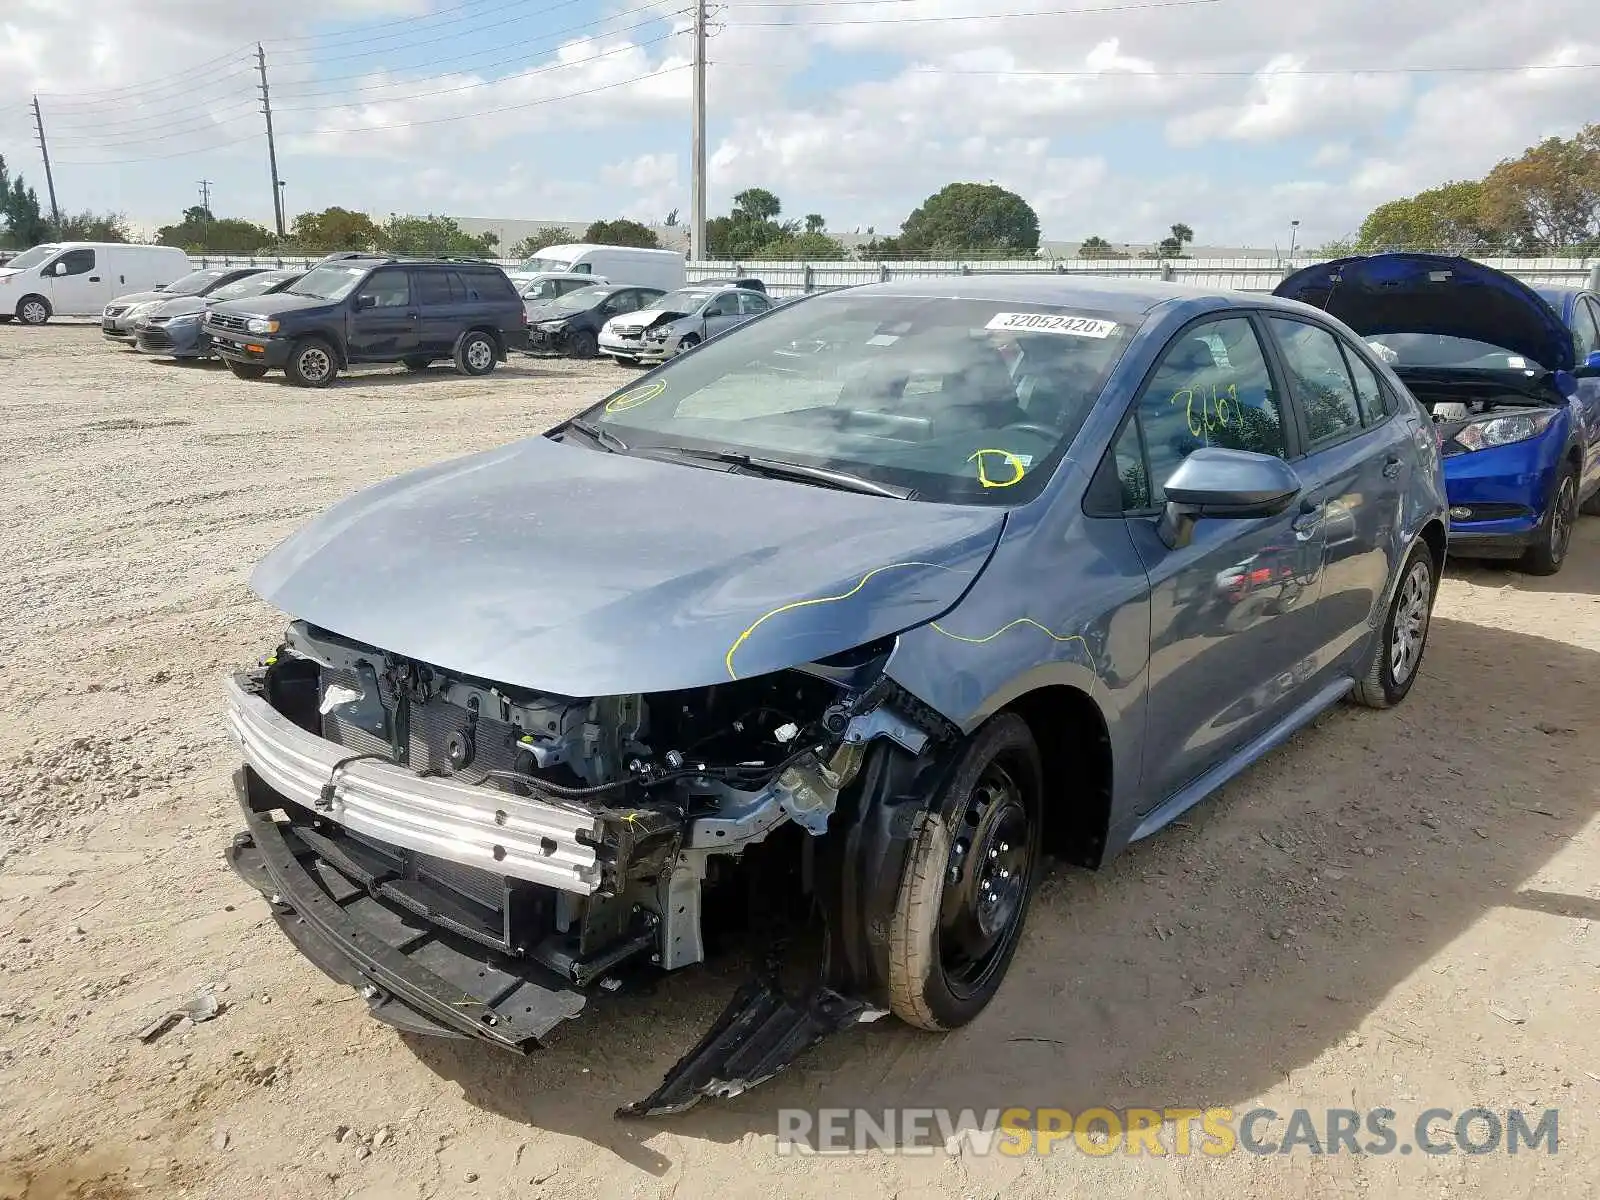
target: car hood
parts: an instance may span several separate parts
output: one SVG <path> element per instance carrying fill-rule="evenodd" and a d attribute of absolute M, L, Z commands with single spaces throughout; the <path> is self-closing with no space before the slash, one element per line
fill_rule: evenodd
<path fill-rule="evenodd" d="M 554 305 L 542 302 L 535 304 L 525 302 L 525 309 L 530 323 L 542 321 L 567 320 L 586 314 L 587 310 L 557 309 Z"/>
<path fill-rule="evenodd" d="M 1327 311 L 1363 337 L 1402 332 L 1465 338 L 1489 343 L 1529 359 L 1549 371 L 1571 370 L 1575 362 L 1572 338 L 1561 318 L 1531 287 L 1510 275 L 1463 257 L 1423 254 L 1394 253 L 1343 258 L 1307 267 L 1289 276 L 1274 289 L 1274 295 L 1307 303 Z"/>
<path fill-rule="evenodd" d="M 212 312 L 236 315 L 259 316 L 273 316 L 298 311 L 331 307 L 342 302 L 318 297 L 303 296 L 287 292 L 283 292 L 214 303 L 210 307 Z"/>
<path fill-rule="evenodd" d="M 653 327 L 664 322 L 674 322 L 693 315 L 679 310 L 660 308 L 639 309 L 613 318 L 607 323 L 614 328 L 636 328 L 645 329 Z"/>
<path fill-rule="evenodd" d="M 987 561 L 1005 521 L 995 508 L 931 504 L 863 495 L 594 450 L 537 437 L 390 479 L 343 500 L 276 547 L 256 568 L 250 585 L 263 599 L 291 616 L 392 653 L 495 682 L 577 697 L 686 689 L 756 675 L 827 657 L 936 618 L 958 602 Z"/>
<path fill-rule="evenodd" d="M 211 304 L 205 296 L 181 296 L 161 304 L 146 313 L 146 317 L 169 319 L 176 316 L 204 312 Z"/>
<path fill-rule="evenodd" d="M 109 306 L 126 308 L 137 304 L 174 299 L 186 299 L 190 297 L 172 297 L 168 293 L 152 291 L 144 291 L 114 297 Z"/>

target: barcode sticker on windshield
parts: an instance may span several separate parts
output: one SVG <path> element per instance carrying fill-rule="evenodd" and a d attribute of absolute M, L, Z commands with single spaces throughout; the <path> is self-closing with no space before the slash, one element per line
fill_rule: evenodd
<path fill-rule="evenodd" d="M 1116 322 L 1084 317 L 1072 317 L 1053 314 L 1001 312 L 995 314 L 984 328 L 991 330 L 1050 333 L 1104 339 L 1117 329 Z"/>

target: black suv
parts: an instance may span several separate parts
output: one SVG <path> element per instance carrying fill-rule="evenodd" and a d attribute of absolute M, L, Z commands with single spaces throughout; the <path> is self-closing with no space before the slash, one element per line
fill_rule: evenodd
<path fill-rule="evenodd" d="M 271 369 L 281 368 L 293 384 L 317 388 L 331 383 L 343 368 L 354 364 L 400 362 L 413 371 L 422 371 L 437 359 L 452 359 L 460 373 L 487 376 L 511 349 L 526 349 L 528 333 L 524 304 L 506 274 L 493 264 L 461 260 L 360 257 L 320 263 L 283 293 L 217 304 L 207 312 L 204 328 L 216 352 L 239 378 L 258 379 Z"/>

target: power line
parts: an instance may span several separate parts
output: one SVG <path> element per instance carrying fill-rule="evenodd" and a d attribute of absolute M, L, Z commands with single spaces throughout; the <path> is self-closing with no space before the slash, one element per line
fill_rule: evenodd
<path fill-rule="evenodd" d="M 325 49 L 399 41 L 416 36 L 426 39 L 398 47 L 405 50 L 414 45 L 434 45 L 438 41 L 481 35 L 486 31 L 549 14 L 586 1 L 582 0 L 559 0 L 555 4 L 516 15 L 497 22 L 484 23 L 480 16 L 464 17 L 442 21 L 425 29 L 399 33 L 392 32 L 393 27 L 404 22 L 385 22 L 387 33 L 345 39 L 337 35 L 325 35 L 316 47 L 284 50 L 283 54 L 288 56 L 319 57 L 323 61 L 335 61 L 320 53 Z M 472 29 L 440 38 L 434 36 L 438 30 L 469 22 L 473 24 Z M 455 10 L 446 10 L 431 16 L 442 17 Z M 595 23 L 613 18 L 597 18 Z M 397 47 L 386 47 L 384 52 L 389 52 Z M 357 56 L 373 51 L 361 51 Z M 412 18 L 409 20 L 422 20 L 428 18 Z M 504 3 L 495 5 L 504 9 Z M 269 40 L 268 45 L 278 45 Z"/>
<path fill-rule="evenodd" d="M 1124 78 L 1131 79 L 1212 77 L 1231 78 L 1269 78 L 1277 75 L 1306 76 L 1391 75 L 1461 73 L 1512 73 L 1541 70 L 1576 70 L 1600 68 L 1600 63 L 1424 66 L 1418 67 L 1282 68 L 1264 68 L 1253 70 L 1120 70 L 978 69 L 931 67 L 909 67 L 911 73 L 945 75 L 1048 77 Z M 753 66 L 758 64 L 728 64 L 723 65 Z"/>
<path fill-rule="evenodd" d="M 230 55 L 235 60 L 226 64 L 228 70 L 214 69 L 208 72 L 197 68 L 179 75 L 164 77 L 136 85 L 128 85 L 122 88 L 77 93 L 57 94 L 51 98 L 62 106 L 73 109 L 114 107 L 145 102 L 143 98 L 147 93 L 184 89 L 185 94 L 210 85 L 232 76 L 243 74 L 248 60 Z"/>
<path fill-rule="evenodd" d="M 915 17 L 875 17 L 811 20 L 777 21 L 727 21 L 728 28 L 923 24 L 1017 19 L 1072 15 L 1087 15 L 1145 10 L 1182 8 L 1219 4 L 1224 0 L 1144 0 L 1140 2 L 1093 7 L 1019 12 L 956 14 Z"/>

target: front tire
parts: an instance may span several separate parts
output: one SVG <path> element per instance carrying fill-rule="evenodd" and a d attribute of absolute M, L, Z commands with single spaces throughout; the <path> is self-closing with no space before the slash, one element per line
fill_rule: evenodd
<path fill-rule="evenodd" d="M 22 298 L 17 305 L 15 316 L 20 323 L 31 326 L 41 326 L 48 322 L 52 314 L 49 302 L 41 296 L 31 295 Z"/>
<path fill-rule="evenodd" d="M 315 388 L 326 387 L 337 378 L 339 371 L 337 356 L 332 346 L 322 338 L 311 338 L 297 344 L 291 352 L 284 373 L 295 386 Z"/>
<path fill-rule="evenodd" d="M 888 991 L 891 1011 L 908 1024 L 931 1031 L 953 1030 L 973 1020 L 996 995 L 1017 946 L 1040 865 L 1043 774 L 1039 752 L 1027 724 L 1016 714 L 1004 713 L 987 722 L 966 744 L 952 769 L 917 822 L 889 931 Z"/>
<path fill-rule="evenodd" d="M 229 369 L 234 376 L 243 380 L 260 380 L 266 375 L 268 368 L 262 365 L 225 360 Z"/>
<path fill-rule="evenodd" d="M 1419 672 L 1431 621 L 1431 613 L 1437 590 L 1438 572 L 1430 547 L 1419 539 L 1408 557 L 1369 658 L 1366 673 L 1356 686 L 1353 697 L 1359 704 L 1376 709 L 1387 709 L 1399 704 L 1409 692 Z"/>
<path fill-rule="evenodd" d="M 481 331 L 472 331 L 463 336 L 457 346 L 454 357 L 457 370 L 462 374 L 472 377 L 486 376 L 494 370 L 498 359 L 498 349 L 493 339 Z"/>
<path fill-rule="evenodd" d="M 678 343 L 677 353 L 682 354 L 691 350 L 696 346 L 700 344 L 701 340 L 698 335 L 691 333 L 683 336 Z"/>
<path fill-rule="evenodd" d="M 1523 557 L 1521 567 L 1525 573 L 1541 576 L 1558 574 L 1564 564 L 1577 514 L 1578 472 L 1573 464 L 1565 461 L 1558 476 L 1543 518 L 1536 532 L 1536 540 Z"/>
<path fill-rule="evenodd" d="M 589 359 L 595 357 L 598 352 L 598 340 L 595 333 L 585 330 L 580 330 L 572 335 L 569 341 L 569 353 L 571 357 L 582 359 Z"/>

